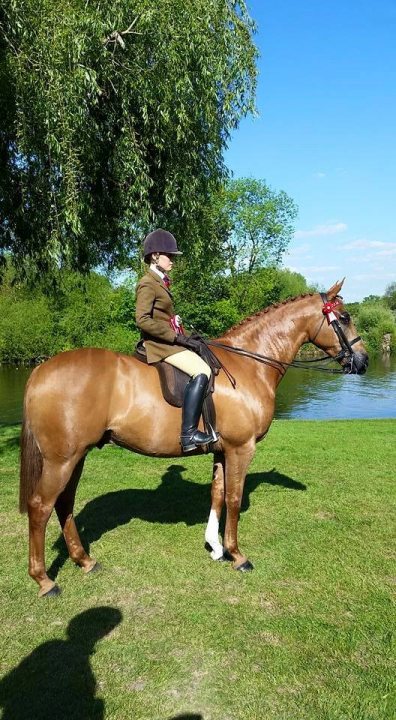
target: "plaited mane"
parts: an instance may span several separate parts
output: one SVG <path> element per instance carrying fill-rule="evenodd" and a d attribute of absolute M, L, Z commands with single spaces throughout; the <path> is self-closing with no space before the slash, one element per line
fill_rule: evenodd
<path fill-rule="evenodd" d="M 280 302 L 274 303 L 263 309 L 244 319 L 227 330 L 223 335 L 223 337 L 227 337 L 235 331 L 241 329 L 255 318 L 266 314 L 273 310 L 285 305 L 295 302 L 306 297 L 311 297 L 316 293 L 306 293 L 290 298 L 288 298 Z"/>

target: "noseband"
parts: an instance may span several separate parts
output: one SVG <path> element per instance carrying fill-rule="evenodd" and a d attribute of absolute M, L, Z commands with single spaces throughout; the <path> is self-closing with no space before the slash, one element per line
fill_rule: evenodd
<path fill-rule="evenodd" d="M 315 340 L 324 322 L 325 318 L 327 318 L 328 325 L 332 325 L 341 346 L 341 350 L 333 359 L 339 362 L 345 358 L 347 358 L 349 364 L 352 364 L 353 351 L 352 346 L 362 338 L 358 336 L 349 342 L 339 321 L 339 319 L 344 316 L 335 309 L 342 304 L 342 299 L 337 296 L 333 301 L 329 301 L 326 293 L 320 293 L 323 303 L 322 312 L 324 316 L 322 321 L 314 337 L 311 342 Z"/>

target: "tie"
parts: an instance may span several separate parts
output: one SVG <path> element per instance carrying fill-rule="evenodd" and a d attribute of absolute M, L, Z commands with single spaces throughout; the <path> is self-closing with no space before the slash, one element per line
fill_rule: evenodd
<path fill-rule="evenodd" d="M 169 288 L 171 284 L 171 280 L 169 276 L 165 274 L 164 273 L 163 281 L 167 288 Z"/>

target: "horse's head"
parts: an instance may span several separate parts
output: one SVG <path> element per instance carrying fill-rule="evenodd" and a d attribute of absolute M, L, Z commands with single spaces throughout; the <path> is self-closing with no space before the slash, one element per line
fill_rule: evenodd
<path fill-rule="evenodd" d="M 320 306 L 318 302 L 319 313 L 313 313 L 309 328 L 309 340 L 341 364 L 345 373 L 354 374 L 362 374 L 366 372 L 368 365 L 368 355 L 364 345 L 356 330 L 349 313 L 344 309 L 342 299 L 339 295 L 344 280 L 332 286 L 326 293 L 320 293 Z"/>

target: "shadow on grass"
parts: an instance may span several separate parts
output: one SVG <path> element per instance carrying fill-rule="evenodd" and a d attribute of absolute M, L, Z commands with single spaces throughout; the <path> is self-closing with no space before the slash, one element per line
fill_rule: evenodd
<path fill-rule="evenodd" d="M 171 465 L 163 476 L 161 484 L 154 490 L 134 489 L 123 490 L 107 493 L 89 501 L 75 518 L 76 523 L 84 548 L 89 552 L 90 544 L 100 539 L 102 535 L 122 525 L 128 524 L 134 518 L 154 523 L 171 524 L 184 523 L 188 526 L 205 523 L 208 519 L 211 500 L 210 496 L 211 486 L 191 482 L 183 478 L 182 473 L 186 468 L 179 464 Z M 274 469 L 265 473 L 254 473 L 247 475 L 241 508 L 241 512 L 246 512 L 250 505 L 250 494 L 262 483 L 294 490 L 305 490 L 306 486 L 278 472 Z M 54 580 L 68 557 L 63 535 L 60 536 L 53 546 L 59 552 L 48 571 L 48 575 Z"/>
<path fill-rule="evenodd" d="M 178 714 L 180 715 L 173 716 L 167 720 L 203 720 L 203 716 L 200 714 Z"/>
<path fill-rule="evenodd" d="M 95 651 L 96 643 L 114 629 L 122 621 L 122 613 L 116 608 L 103 606 L 84 611 L 72 619 L 68 626 L 66 640 L 50 640 L 40 645 L 6 676 L 0 681 L 0 705 L 3 709 L 2 720 L 31 720 L 35 718 L 43 720 L 66 720 L 79 719 L 101 720 L 105 717 L 103 700 L 96 697 L 96 681 L 90 665 L 90 657 Z"/>

